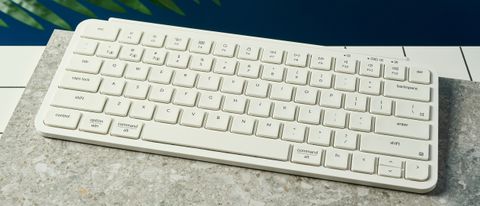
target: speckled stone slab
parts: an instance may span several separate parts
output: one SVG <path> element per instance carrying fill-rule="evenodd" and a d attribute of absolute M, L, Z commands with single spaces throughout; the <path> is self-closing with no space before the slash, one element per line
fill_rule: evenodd
<path fill-rule="evenodd" d="M 438 186 L 433 192 L 423 195 L 302 177 L 183 159 L 103 147 L 45 138 L 39 135 L 34 128 L 34 119 L 71 36 L 71 32 L 55 31 L 46 49 L 0 142 L 0 205 L 303 205 L 480 205 L 480 83 L 444 79 L 440 81 L 440 172 Z"/>

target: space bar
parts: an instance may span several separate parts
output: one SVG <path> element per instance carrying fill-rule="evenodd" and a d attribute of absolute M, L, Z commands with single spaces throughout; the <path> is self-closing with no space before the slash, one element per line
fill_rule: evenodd
<path fill-rule="evenodd" d="M 251 136 L 240 135 L 231 133 L 213 131 L 204 129 L 193 128 L 176 125 L 170 125 L 159 123 L 151 122 L 145 124 L 142 133 L 142 139 L 148 141 L 171 144 L 204 149 L 237 154 L 284 161 L 287 161 L 289 152 L 290 144 L 274 140 Z"/>

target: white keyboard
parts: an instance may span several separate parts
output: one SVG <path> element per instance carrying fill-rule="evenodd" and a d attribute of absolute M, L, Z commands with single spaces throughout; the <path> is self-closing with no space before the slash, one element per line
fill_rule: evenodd
<path fill-rule="evenodd" d="M 415 192 L 429 192 L 437 183 L 438 163 L 438 77 L 430 71 L 406 61 L 363 55 L 345 53 L 319 46 L 147 23 L 112 19 L 108 21 L 86 20 L 77 27 L 48 91 L 36 119 L 35 125 L 39 132 L 50 137 L 139 151 L 228 164 L 298 175 Z"/>

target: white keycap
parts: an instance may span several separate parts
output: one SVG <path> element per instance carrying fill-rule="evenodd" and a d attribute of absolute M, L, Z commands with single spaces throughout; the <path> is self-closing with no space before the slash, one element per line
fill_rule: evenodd
<path fill-rule="evenodd" d="M 142 45 L 146 46 L 159 48 L 162 47 L 165 39 L 165 35 L 156 33 L 157 32 L 146 32 L 143 37 L 142 40 Z"/>
<path fill-rule="evenodd" d="M 173 124 L 177 123 L 179 117 L 180 109 L 177 107 L 170 105 L 158 105 L 156 111 L 156 113 L 154 119 L 155 121 L 160 122 Z"/>
<path fill-rule="evenodd" d="M 351 170 L 355 172 L 367 173 L 368 174 L 373 174 L 375 170 L 375 157 L 372 155 L 367 154 L 363 153 L 354 153 L 352 157 L 352 165 Z"/>
<path fill-rule="evenodd" d="M 187 37 L 175 35 L 176 36 L 171 35 L 173 36 L 167 36 L 165 46 L 168 49 L 176 50 L 181 51 L 185 51 L 189 42 L 189 38 Z"/>
<path fill-rule="evenodd" d="M 326 90 L 321 93 L 320 102 L 319 101 L 320 106 L 330 107 L 335 108 L 341 108 L 342 104 L 342 98 L 343 94 L 336 91 Z"/>
<path fill-rule="evenodd" d="M 266 119 L 260 119 L 258 122 L 257 126 L 256 135 L 261 137 L 274 138 L 278 138 L 281 126 L 281 123 L 277 121 Z"/>
<path fill-rule="evenodd" d="M 251 60 L 256 61 L 254 60 L 258 60 L 259 52 L 260 52 L 260 48 L 257 46 L 246 46 L 240 45 L 239 48 L 238 55 L 237 55 L 239 59 Z"/>
<path fill-rule="evenodd" d="M 180 122 L 181 125 L 193 127 L 202 127 L 203 122 L 204 120 L 205 112 L 197 109 L 193 109 L 187 108 L 182 112 L 182 114 Z"/>
<path fill-rule="evenodd" d="M 138 62 L 141 60 L 144 50 L 144 48 L 137 46 L 132 46 L 126 45 L 121 48 L 119 56 L 120 59 L 123 60 L 134 62 Z"/>
<path fill-rule="evenodd" d="M 423 181 L 428 180 L 428 179 L 430 176 L 430 166 L 427 164 L 415 161 L 406 161 L 405 168 L 405 178 L 408 179 L 416 181 Z"/>
<path fill-rule="evenodd" d="M 326 151 L 325 164 L 326 167 L 335 169 L 346 170 L 348 169 L 349 161 L 349 153 L 345 151 L 336 149 L 327 149 Z"/>
<path fill-rule="evenodd" d="M 258 78 L 260 69 L 260 65 L 258 62 L 244 61 L 239 61 L 238 76 L 250 78 Z"/>
<path fill-rule="evenodd" d="M 372 116 L 364 113 L 350 113 L 349 120 L 349 129 L 354 130 L 368 132 L 372 131 L 371 130 L 372 120 Z"/>
<path fill-rule="evenodd" d="M 120 29 L 112 25 L 101 24 L 96 24 L 94 25 L 90 25 L 85 29 L 81 35 L 83 37 L 94 39 L 109 41 L 115 41 L 117 37 L 119 30 Z"/>
<path fill-rule="evenodd" d="M 360 77 L 359 80 L 359 92 L 364 94 L 379 95 L 381 90 L 381 81 L 380 79 L 365 77 Z"/>
<path fill-rule="evenodd" d="M 209 92 L 203 92 L 200 94 L 200 98 L 198 103 L 198 107 L 200 108 L 212 110 L 219 110 L 223 97 L 223 96 L 217 93 Z"/>
<path fill-rule="evenodd" d="M 190 64 L 190 68 L 193 70 L 199 71 L 208 72 L 211 70 L 213 63 L 213 57 L 205 55 L 192 55 L 192 59 Z"/>
<path fill-rule="evenodd" d="M 89 132 L 101 134 L 107 134 L 110 127 L 111 122 L 111 118 L 103 115 L 89 114 L 85 114 L 80 122 L 79 126 L 79 130 Z"/>
<path fill-rule="evenodd" d="M 385 66 L 385 69 L 384 78 L 387 79 L 402 81 L 406 80 L 405 79 L 405 66 L 399 65 L 395 65 L 389 64 Z"/>
<path fill-rule="evenodd" d="M 312 126 L 314 127 L 310 127 L 308 134 L 308 144 L 320 145 L 321 146 L 330 146 L 330 145 L 332 130 L 328 128 L 320 126 Z"/>
<path fill-rule="evenodd" d="M 115 59 L 119 54 L 121 47 L 120 45 L 115 43 L 111 43 L 103 42 L 104 43 L 100 43 L 96 53 L 97 56 L 106 58 Z"/>
<path fill-rule="evenodd" d="M 167 58 L 166 65 L 170 67 L 173 67 L 183 69 L 187 68 L 188 63 L 190 58 L 190 56 L 188 53 L 174 52 L 173 51 L 168 53 Z"/>
<path fill-rule="evenodd" d="M 300 124 L 290 123 L 285 123 L 283 129 L 282 139 L 287 141 L 300 142 L 304 142 L 305 137 L 306 127 Z"/>
<path fill-rule="evenodd" d="M 335 71 L 338 72 L 352 74 L 356 73 L 356 60 L 347 58 L 337 58 L 335 62 Z"/>
<path fill-rule="evenodd" d="M 388 157 L 380 157 L 379 159 L 378 172 L 379 175 L 389 177 L 400 178 L 402 175 L 402 162 L 396 159 L 395 159 Z"/>
<path fill-rule="evenodd" d="M 355 76 L 353 75 L 337 74 L 335 77 L 335 81 L 334 88 L 338 90 L 347 91 L 348 91 L 352 92 L 356 90 L 356 82 L 357 80 Z"/>
<path fill-rule="evenodd" d="M 332 57 L 330 56 L 318 54 L 313 54 L 311 59 L 310 68 L 314 69 L 323 70 L 330 70 L 332 65 Z"/>
<path fill-rule="evenodd" d="M 125 81 L 121 79 L 113 78 L 105 78 L 102 83 L 101 85 L 100 92 L 102 94 L 117 96 L 118 96 L 122 95 L 125 85 Z"/>
<path fill-rule="evenodd" d="M 62 128 L 69 129 L 76 129 L 81 116 L 81 113 L 77 112 L 77 111 L 58 108 L 50 108 L 43 121 L 44 123 L 45 124 L 49 126 Z"/>
<path fill-rule="evenodd" d="M 213 54 L 217 56 L 228 57 L 233 57 L 237 46 L 235 43 L 227 42 L 222 42 L 220 41 L 215 44 Z"/>
<path fill-rule="evenodd" d="M 262 62 L 278 64 L 281 64 L 283 59 L 283 51 L 278 49 L 274 49 L 266 48 L 265 50 L 264 48 L 263 54 L 261 60 Z"/>
<path fill-rule="evenodd" d="M 288 83 L 300 85 L 306 85 L 308 77 L 309 72 L 307 69 L 303 68 L 287 68 L 287 73 L 285 81 Z"/>
<path fill-rule="evenodd" d="M 220 74 L 231 75 L 235 74 L 236 69 L 237 65 L 237 61 L 235 59 L 225 58 L 217 58 L 214 65 L 213 71 L 216 73 Z"/>
<path fill-rule="evenodd" d="M 141 31 L 128 29 L 124 29 L 122 30 L 121 30 L 119 35 L 118 37 L 118 41 L 122 43 L 133 44 L 139 44 L 141 38 L 143 34 L 143 32 Z"/>
<path fill-rule="evenodd" d="M 270 95 L 270 98 L 274 100 L 286 101 L 290 101 L 292 99 L 293 87 L 289 85 L 281 84 L 273 84 L 272 87 Z"/>
<path fill-rule="evenodd" d="M 399 98 L 419 101 L 423 101 L 427 102 L 430 101 L 431 97 L 431 88 L 427 86 L 423 85 L 406 83 L 406 82 L 389 81 L 385 81 L 384 86 L 384 95 L 388 97 Z"/>
<path fill-rule="evenodd" d="M 70 61 L 70 63 L 67 67 L 67 70 L 85 73 L 98 74 L 100 68 L 103 60 L 89 56 L 75 55 L 73 55 Z"/>
<path fill-rule="evenodd" d="M 332 74 L 330 73 L 318 71 L 312 71 L 311 73 L 310 86 L 312 86 L 322 88 L 331 88 L 332 82 Z"/>
<path fill-rule="evenodd" d="M 80 39 L 75 48 L 74 54 L 78 54 L 86 55 L 90 56 L 94 55 L 98 45 L 98 42 L 93 40 L 87 39 L 82 39 L 84 38 Z"/>
<path fill-rule="evenodd" d="M 275 103 L 275 104 L 272 117 L 276 119 L 283 120 L 292 121 L 295 119 L 296 107 L 294 104 L 281 102 L 280 102 Z"/>
<path fill-rule="evenodd" d="M 179 70 L 175 72 L 172 84 L 176 86 L 178 86 L 192 88 L 194 87 L 197 77 L 197 74 L 187 70 Z"/>
<path fill-rule="evenodd" d="M 430 105 L 427 104 L 410 101 L 401 100 L 397 100 L 396 103 L 395 112 L 395 116 L 406 118 L 416 119 L 421 120 L 430 120 Z"/>
<path fill-rule="evenodd" d="M 387 98 L 381 97 L 371 97 L 370 100 L 370 113 L 377 114 L 387 115 L 391 115 L 392 111 L 392 100 Z"/>
<path fill-rule="evenodd" d="M 306 67 L 308 55 L 308 53 L 300 51 L 288 51 L 286 55 L 286 60 L 285 64 L 291 66 L 302 67 Z"/>
<path fill-rule="evenodd" d="M 230 119 L 230 116 L 223 113 L 215 112 L 211 112 L 213 113 L 208 113 L 207 119 L 205 124 L 205 128 L 213 130 L 221 131 L 225 131 L 227 130 Z"/>
<path fill-rule="evenodd" d="M 403 157 L 407 158 L 423 160 L 429 160 L 430 156 L 430 146 L 428 142 L 423 141 L 397 137 L 369 134 L 364 134 L 361 136 L 360 147 L 360 151 L 395 156 Z"/>
<path fill-rule="evenodd" d="M 430 84 L 431 80 L 431 75 L 430 71 L 422 69 L 414 68 L 410 68 L 409 71 L 409 81 L 414 83 L 429 84 Z"/>
<path fill-rule="evenodd" d="M 359 74 L 365 76 L 376 77 L 380 77 L 381 71 L 381 64 L 373 61 L 364 61 L 359 63 L 360 65 Z"/>
<path fill-rule="evenodd" d="M 172 87 L 164 85 L 153 85 L 150 91 L 149 98 L 149 100 L 157 102 L 165 103 L 169 103 L 171 100 L 173 93 L 174 89 Z"/>
<path fill-rule="evenodd" d="M 112 124 L 111 135 L 115 136 L 128 138 L 133 139 L 138 139 L 143 126 L 143 122 L 133 120 L 115 119 Z"/>
<path fill-rule="evenodd" d="M 262 79 L 272 81 L 279 82 L 283 81 L 284 71 L 284 67 L 280 65 L 267 64 L 263 66 L 262 76 L 261 77 Z"/>
<path fill-rule="evenodd" d="M 316 125 L 320 123 L 321 115 L 321 109 L 317 106 L 308 106 L 304 105 L 306 106 L 301 106 L 299 107 L 298 118 L 298 122 L 310 124 L 314 124 Z"/>
<path fill-rule="evenodd" d="M 142 62 L 149 64 L 158 65 L 163 65 L 167 54 L 165 50 L 157 49 L 147 49 L 146 48 L 145 53 L 143 56 Z"/>
<path fill-rule="evenodd" d="M 333 110 L 327 109 L 329 110 L 325 110 L 324 117 L 324 125 L 326 126 L 340 128 L 345 128 L 346 118 L 347 113 L 342 110 Z"/>
<path fill-rule="evenodd" d="M 304 145 L 295 145 L 292 151 L 292 156 L 291 161 L 295 163 L 318 166 L 321 164 L 322 154 L 322 150 L 320 147 Z"/>
<path fill-rule="evenodd" d="M 357 140 L 358 134 L 354 132 L 347 130 L 336 130 L 335 132 L 334 143 L 334 147 L 342 149 L 355 150 L 357 147 Z"/>
<path fill-rule="evenodd" d="M 245 111 L 247 101 L 245 97 L 241 96 L 227 95 L 225 98 L 225 100 L 223 106 L 223 111 L 240 114 L 244 113 Z"/>
<path fill-rule="evenodd" d="M 194 106 L 198 95 L 198 92 L 194 90 L 188 89 L 182 89 L 180 88 L 176 90 L 174 97 L 173 103 L 177 105 L 186 106 Z"/>
<path fill-rule="evenodd" d="M 245 95 L 255 97 L 263 98 L 267 97 L 270 85 L 267 82 L 259 80 L 248 80 L 247 82 L 247 86 L 245 91 Z"/>
<path fill-rule="evenodd" d="M 198 39 L 194 39 L 191 44 L 190 49 L 191 52 L 205 54 L 209 54 L 211 49 L 212 43 L 211 41 L 207 40 Z"/>
<path fill-rule="evenodd" d="M 85 111 L 98 112 L 102 112 L 106 101 L 106 97 L 101 95 L 83 92 L 79 92 L 70 90 L 59 89 L 55 94 L 52 103 L 53 106 L 80 110 Z"/>
<path fill-rule="evenodd" d="M 197 87 L 199 89 L 213 91 L 217 91 L 219 86 L 220 81 L 220 77 L 216 75 L 212 74 L 199 74 L 199 77 Z"/>
<path fill-rule="evenodd" d="M 79 73 L 71 72 L 65 72 L 65 73 L 60 82 L 59 87 L 62 88 L 76 90 L 80 91 L 95 92 L 98 90 L 101 80 L 101 78 L 97 76 L 93 75 Z"/>
<path fill-rule="evenodd" d="M 125 78 L 130 79 L 142 81 L 146 80 L 148 73 L 150 68 L 147 65 L 143 64 L 133 63 L 131 63 L 127 65 L 125 73 Z"/>
<path fill-rule="evenodd" d="M 100 73 L 105 76 L 118 77 L 122 77 L 126 66 L 126 63 L 121 61 L 111 60 L 106 60 L 102 65 Z"/>
<path fill-rule="evenodd" d="M 110 115 L 121 116 L 127 116 L 131 103 L 129 100 L 122 98 L 109 98 L 109 102 L 108 100 L 105 110 L 105 113 Z"/>
<path fill-rule="evenodd" d="M 173 70 L 172 68 L 164 67 L 152 67 L 150 70 L 149 74 L 149 78 L 148 78 L 150 82 L 158 83 L 163 84 L 169 84 L 172 78 L 173 74 Z"/>
<path fill-rule="evenodd" d="M 128 82 L 127 83 L 126 88 L 124 93 L 125 97 L 137 99 L 142 99 L 140 100 L 146 99 L 146 96 L 148 92 L 150 85 L 146 83 L 142 82 L 132 81 Z"/>
<path fill-rule="evenodd" d="M 429 123 L 426 123 L 422 121 L 412 120 L 400 118 L 396 118 L 388 116 L 377 116 L 375 123 L 375 132 L 381 134 L 400 136 L 413 138 L 418 139 L 426 140 L 430 139 L 430 127 Z"/>
<path fill-rule="evenodd" d="M 262 117 L 269 117 L 270 115 L 270 111 L 272 103 L 269 101 L 261 99 L 252 99 L 249 101 L 248 114 L 250 115 Z"/>
<path fill-rule="evenodd" d="M 240 134 L 244 134 L 249 135 L 253 134 L 253 130 L 255 125 L 255 121 L 253 118 L 246 116 L 235 116 L 233 119 L 231 127 L 231 132 Z"/>
<path fill-rule="evenodd" d="M 315 89 L 310 87 L 297 87 L 295 95 L 295 102 L 305 104 L 309 104 L 313 105 L 316 104 L 318 93 L 319 92 Z"/>
<path fill-rule="evenodd" d="M 367 96 L 355 93 L 348 93 L 346 94 L 345 103 L 345 108 L 346 110 L 355 111 L 365 112 L 366 111 L 367 103 Z"/>
<path fill-rule="evenodd" d="M 145 102 L 133 102 L 133 103 L 130 110 L 129 116 L 136 119 L 147 120 L 151 120 L 155 109 L 155 105 L 153 103 Z"/>
<path fill-rule="evenodd" d="M 242 94 L 245 80 L 234 77 L 227 77 L 223 78 L 221 89 L 221 92 L 235 94 Z"/>

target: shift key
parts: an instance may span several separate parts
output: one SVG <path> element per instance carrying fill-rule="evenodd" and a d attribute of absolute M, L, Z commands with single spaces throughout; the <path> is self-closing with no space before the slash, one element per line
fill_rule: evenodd
<path fill-rule="evenodd" d="M 102 112 L 106 101 L 106 97 L 97 94 L 93 94 L 84 92 L 80 92 L 69 90 L 59 89 L 56 93 L 53 100 L 51 105 L 59 107 L 67 108 L 86 111 L 95 112 Z"/>
<path fill-rule="evenodd" d="M 417 139 L 426 140 L 430 139 L 430 126 L 428 123 L 420 121 L 412 120 L 401 118 L 390 117 L 384 116 L 377 116 L 375 124 L 375 133 L 382 134 L 398 136 L 413 138 Z"/>

